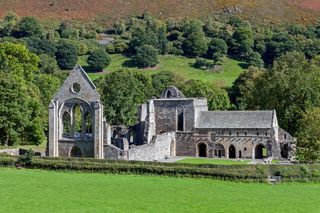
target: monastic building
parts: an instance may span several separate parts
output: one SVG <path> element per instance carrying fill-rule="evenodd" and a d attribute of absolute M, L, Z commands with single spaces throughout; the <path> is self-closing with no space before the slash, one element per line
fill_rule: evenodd
<path fill-rule="evenodd" d="M 277 118 L 275 110 L 263 111 L 208 111 L 207 100 L 203 98 L 187 98 L 174 86 L 168 87 L 159 98 L 150 99 L 146 103 L 141 105 L 137 124 L 131 127 L 117 126 L 110 126 L 105 122 L 103 114 L 103 106 L 100 101 L 100 97 L 94 85 L 81 67 L 77 66 L 71 73 L 53 99 L 49 107 L 49 135 L 48 152 L 49 156 L 106 158 L 111 159 L 142 160 L 151 161 L 178 156 L 184 156 L 218 158 L 260 159 L 270 157 L 276 159 L 290 159 L 294 157 L 294 138 L 278 126 Z"/>

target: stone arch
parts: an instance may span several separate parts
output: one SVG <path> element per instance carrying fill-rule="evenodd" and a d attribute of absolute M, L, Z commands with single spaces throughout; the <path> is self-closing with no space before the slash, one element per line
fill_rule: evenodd
<path fill-rule="evenodd" d="M 81 151 L 79 147 L 75 146 L 74 146 L 70 149 L 69 156 L 70 157 L 83 157 L 82 151 Z"/>
<path fill-rule="evenodd" d="M 86 139 L 88 139 L 92 138 L 93 130 L 93 123 L 92 116 L 90 112 L 86 111 L 84 114 L 84 127 L 85 135 Z"/>
<path fill-rule="evenodd" d="M 177 125 L 176 123 L 177 127 L 177 131 L 184 131 L 185 129 L 185 110 L 183 106 L 182 105 L 178 105 L 180 106 L 177 106 L 176 111 Z"/>
<path fill-rule="evenodd" d="M 208 147 L 206 143 L 202 142 L 201 142 L 197 144 L 197 157 L 208 157 Z"/>
<path fill-rule="evenodd" d="M 69 112 L 67 111 L 65 111 L 62 116 L 62 137 L 68 138 L 71 137 L 71 117 Z"/>
<path fill-rule="evenodd" d="M 82 138 L 83 118 L 83 108 L 79 105 L 81 104 L 75 103 L 72 109 L 73 121 L 74 138 L 77 139 Z"/>
<path fill-rule="evenodd" d="M 267 157 L 267 150 L 265 146 L 266 145 L 261 144 L 257 144 L 254 149 L 254 153 L 255 159 L 262 159 Z"/>
<path fill-rule="evenodd" d="M 289 146 L 287 143 L 282 146 L 281 147 L 281 157 L 287 159 L 288 158 L 289 150 Z"/>
<path fill-rule="evenodd" d="M 165 96 L 167 97 L 165 98 L 172 98 L 172 92 L 169 90 L 167 91 Z"/>
<path fill-rule="evenodd" d="M 214 157 L 219 158 L 225 157 L 225 149 L 223 145 L 219 143 L 220 144 L 216 144 L 214 147 Z"/>
<path fill-rule="evenodd" d="M 232 144 L 231 144 L 228 149 L 229 159 L 235 159 L 236 157 L 236 149 L 234 145 Z"/>

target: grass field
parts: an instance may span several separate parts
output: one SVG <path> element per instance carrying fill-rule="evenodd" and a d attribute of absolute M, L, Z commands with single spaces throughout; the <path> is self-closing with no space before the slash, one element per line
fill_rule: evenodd
<path fill-rule="evenodd" d="M 282 213 L 306 213 L 315 213 L 320 211 L 320 184 L 281 184 L 277 185 L 257 184 L 253 183 L 249 184 L 202 179 L 179 178 L 147 176 L 91 174 L 87 173 L 57 172 L 34 170 L 20 170 L 5 168 L 0 168 L 0 212 L 110 212 L 114 213 L 127 212 L 166 213 L 193 212 L 217 212 L 266 213 L 273 212 Z"/>
<path fill-rule="evenodd" d="M 248 164 L 251 160 L 236 160 L 222 159 L 218 159 L 200 158 L 186 158 L 175 162 L 178 163 L 182 163 L 199 164 L 209 164 L 232 165 L 244 164 Z"/>
<path fill-rule="evenodd" d="M 168 55 L 162 56 L 162 54 L 159 58 L 159 65 L 155 69 L 149 70 L 141 70 L 150 74 L 163 71 L 171 71 L 175 73 L 179 74 L 187 79 L 197 79 L 205 81 L 215 81 L 220 84 L 230 86 L 243 70 L 242 66 L 241 68 L 242 63 L 238 61 L 229 58 L 225 58 L 222 64 L 222 71 L 218 73 L 212 71 L 208 71 L 194 68 L 192 65 L 195 61 L 195 59 L 192 59 L 181 56 Z M 113 72 L 123 68 L 123 63 L 131 59 L 119 54 L 111 55 L 111 64 L 104 69 L 108 72 Z M 78 63 L 82 66 L 87 70 L 87 65 L 86 60 L 87 56 L 81 56 Z M 90 78 L 94 80 L 104 75 L 106 73 L 88 73 Z M 137 69 L 135 68 L 128 68 L 131 69 Z"/>
<path fill-rule="evenodd" d="M 37 152 L 44 152 L 46 148 L 46 143 L 43 143 L 37 146 L 35 145 L 27 145 L 11 146 L 0 146 L 0 150 L 7 149 L 23 149 L 27 150 L 31 149 Z"/>

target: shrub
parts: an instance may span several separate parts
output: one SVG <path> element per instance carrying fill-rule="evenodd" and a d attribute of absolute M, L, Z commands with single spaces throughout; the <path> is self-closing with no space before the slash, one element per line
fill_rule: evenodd
<path fill-rule="evenodd" d="M 158 53 L 156 49 L 153 46 L 149 45 L 144 45 L 142 46 L 137 48 L 136 50 L 137 52 L 134 58 L 135 63 L 138 67 L 143 68 L 149 67 L 153 67 L 157 64 L 159 63 L 158 60 Z"/>
<path fill-rule="evenodd" d="M 17 163 L 21 164 L 27 167 L 29 167 L 32 163 L 32 159 L 35 154 L 33 150 L 29 149 L 31 150 L 28 150 L 25 154 L 25 155 L 20 156 L 17 161 Z"/>
<path fill-rule="evenodd" d="M 77 49 L 74 45 L 70 43 L 65 41 L 61 41 L 58 46 L 56 54 L 56 59 L 60 68 L 63 69 L 71 69 L 76 65 L 78 58 L 78 53 Z"/>
<path fill-rule="evenodd" d="M 106 66 L 110 65 L 111 59 L 110 57 L 104 49 L 98 49 L 93 51 L 92 51 L 89 56 L 87 62 L 89 66 L 90 66 L 93 71 L 102 71 Z"/>
<path fill-rule="evenodd" d="M 208 68 L 212 67 L 213 64 L 205 59 L 201 58 L 196 58 L 196 62 L 194 63 L 194 67 L 200 69 L 210 69 Z"/>

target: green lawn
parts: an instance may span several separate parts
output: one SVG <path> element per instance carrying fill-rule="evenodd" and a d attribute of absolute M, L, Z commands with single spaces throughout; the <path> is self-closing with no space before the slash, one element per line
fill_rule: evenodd
<path fill-rule="evenodd" d="M 165 70 L 174 72 L 182 75 L 187 79 L 197 79 L 205 81 L 216 81 L 220 84 L 224 84 L 230 86 L 243 70 L 241 67 L 241 62 L 229 58 L 225 58 L 221 66 L 223 71 L 218 73 L 211 71 L 207 71 L 199 69 L 192 67 L 192 65 L 195 61 L 195 59 L 192 59 L 181 56 L 167 55 L 164 56 L 160 55 L 159 58 L 160 63 L 155 69 L 151 70 L 143 70 L 144 72 L 153 73 L 159 72 Z M 130 60 L 129 58 L 122 55 L 116 54 L 111 55 L 111 64 L 104 70 L 112 72 L 123 68 L 123 63 Z M 87 70 L 87 65 L 86 60 L 87 56 L 81 56 L 78 63 L 82 66 Z M 94 80 L 104 75 L 104 73 L 89 73 L 90 78 Z M 128 68 L 131 69 L 137 69 L 135 68 Z"/>
<path fill-rule="evenodd" d="M 226 165 L 243 164 L 247 164 L 252 160 L 236 160 L 222 159 L 218 159 L 200 158 L 186 158 L 175 162 L 178 163 L 182 163 L 199 164 L 215 164 Z"/>
<path fill-rule="evenodd" d="M 176 178 L 170 177 L 148 176 L 113 175 L 48 171 L 0 168 L 0 206 L 1 212 L 107 212 L 118 213 L 122 212 L 171 213 L 217 212 L 266 213 L 274 212 L 281 213 L 315 213 L 320 211 L 320 184 L 286 184 L 272 185 L 264 184 L 227 182 L 205 179 Z"/>

